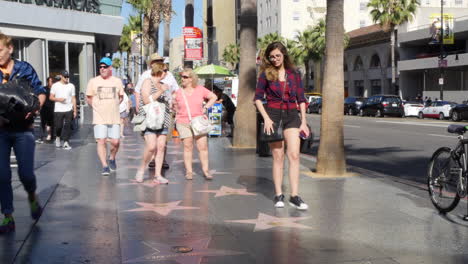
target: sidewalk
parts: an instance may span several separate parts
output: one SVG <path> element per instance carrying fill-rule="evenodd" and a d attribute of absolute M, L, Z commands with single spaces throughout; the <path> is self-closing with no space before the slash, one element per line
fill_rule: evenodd
<path fill-rule="evenodd" d="M 466 210 L 466 203 L 460 203 L 457 211 L 444 217 L 436 213 L 423 186 L 356 168 L 350 168 L 361 175 L 342 179 L 320 179 L 306 176 L 308 168 L 315 168 L 314 159 L 302 159 L 300 194 L 309 205 L 309 211 L 299 212 L 288 205 L 283 209 L 274 209 L 272 199 L 274 195 L 271 177 L 271 158 L 260 158 L 251 150 L 233 150 L 227 138 L 209 138 L 210 164 L 215 180 L 209 183 L 202 178 L 199 160 L 195 157 L 194 169 L 197 174 L 192 181 L 185 181 L 181 142 L 175 138 L 168 146 L 168 162 L 171 166 L 165 175 L 170 181 L 170 185 L 154 185 L 149 179 L 142 185 L 133 181 L 143 148 L 142 138 L 133 133 L 124 139 L 117 160 L 118 170 L 107 177 L 100 175 L 101 167 L 98 161 L 91 125 L 84 125 L 71 141 L 73 151 L 55 149 L 53 144 L 37 145 L 36 160 L 39 196 L 46 208 L 37 225 L 30 219 L 26 196 L 19 181 L 15 179 L 15 216 L 17 229 L 15 233 L 0 237 L 0 263 L 120 263 L 308 263 L 321 264 L 356 263 L 363 264 L 468 263 L 468 224 L 461 221 L 458 216 Z M 175 246 L 194 248 L 190 253 L 176 253 Z M 288 181 L 285 177 L 285 193 L 288 199 Z"/>

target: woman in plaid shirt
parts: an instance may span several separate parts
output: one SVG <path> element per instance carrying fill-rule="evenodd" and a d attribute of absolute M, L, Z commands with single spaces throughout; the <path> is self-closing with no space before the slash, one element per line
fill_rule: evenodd
<path fill-rule="evenodd" d="M 262 64 L 260 74 L 258 79 L 254 101 L 264 120 L 264 125 L 265 133 L 273 132 L 273 124 L 278 124 L 281 118 L 284 131 L 284 140 L 269 143 L 270 148 L 273 156 L 273 166 L 272 170 L 276 196 L 274 197 L 275 207 L 280 208 L 284 207 L 284 197 L 282 190 L 285 144 L 287 145 L 287 149 L 286 154 L 289 161 L 289 174 L 291 190 L 291 195 L 289 201 L 290 205 L 300 210 L 305 210 L 309 207 L 298 195 L 300 156 L 300 136 L 301 131 L 307 138 L 309 134 L 305 113 L 306 109 L 304 90 L 299 72 L 297 72 L 288 55 L 286 47 L 281 42 L 274 42 L 269 44 L 262 59 Z M 266 98 L 266 103 L 264 107 L 263 102 Z M 299 104 L 300 114 L 298 109 Z"/>

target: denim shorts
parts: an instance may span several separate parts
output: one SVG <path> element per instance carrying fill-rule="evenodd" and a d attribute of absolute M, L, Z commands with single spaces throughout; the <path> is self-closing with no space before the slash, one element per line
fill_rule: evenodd
<path fill-rule="evenodd" d="M 300 128 L 301 124 L 301 120 L 299 115 L 299 111 L 296 109 L 285 109 L 281 110 L 279 109 L 266 107 L 266 111 L 271 120 L 276 124 L 278 123 L 280 119 L 282 119 L 283 127 L 283 129 L 294 128 Z"/>
<path fill-rule="evenodd" d="M 104 138 L 119 139 L 120 137 L 120 126 L 119 124 L 107 125 L 103 125 L 99 124 L 101 125 L 94 125 L 94 135 L 96 139 L 106 139 Z"/>
<path fill-rule="evenodd" d="M 158 135 L 166 135 L 168 134 L 168 130 L 167 128 L 163 128 L 163 129 L 156 130 L 146 129 L 143 134 L 144 136 L 153 134 Z"/>

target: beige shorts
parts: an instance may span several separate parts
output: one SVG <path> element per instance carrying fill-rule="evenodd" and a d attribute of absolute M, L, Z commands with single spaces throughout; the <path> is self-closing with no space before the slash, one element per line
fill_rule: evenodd
<path fill-rule="evenodd" d="M 206 134 L 195 136 L 191 127 L 190 124 L 186 124 L 178 123 L 176 125 L 177 130 L 179 134 L 179 138 L 182 139 L 192 137 L 201 138 L 199 137 L 207 136 L 207 134 Z"/>
<path fill-rule="evenodd" d="M 179 134 L 179 138 L 182 139 L 192 137 L 194 136 L 192 129 L 190 125 L 190 124 L 177 123 L 176 126 L 177 130 Z"/>

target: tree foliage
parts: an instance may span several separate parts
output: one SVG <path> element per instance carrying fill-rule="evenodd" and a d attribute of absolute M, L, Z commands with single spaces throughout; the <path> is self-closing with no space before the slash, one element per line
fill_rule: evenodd
<path fill-rule="evenodd" d="M 231 69 L 236 69 L 240 59 L 240 46 L 237 44 L 228 44 L 230 45 L 226 46 L 223 52 L 222 57 L 224 62 L 229 64 L 231 65 Z"/>
<path fill-rule="evenodd" d="M 413 20 L 415 15 L 416 11 L 420 4 L 420 0 L 370 0 L 367 6 L 371 8 L 370 14 L 374 23 L 378 23 L 386 30 L 393 30 L 397 26 L 402 24 Z"/>

